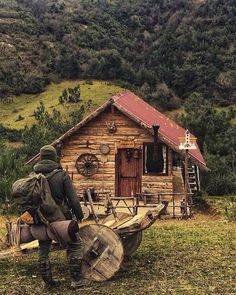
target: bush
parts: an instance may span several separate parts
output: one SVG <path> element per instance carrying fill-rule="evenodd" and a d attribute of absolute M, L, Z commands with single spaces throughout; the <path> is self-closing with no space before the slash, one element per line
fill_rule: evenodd
<path fill-rule="evenodd" d="M 17 119 L 14 121 L 18 122 L 16 121 L 20 121 L 24 120 L 24 117 L 20 115 L 18 115 Z"/>
<path fill-rule="evenodd" d="M 64 89 L 60 97 L 59 98 L 59 103 L 63 105 L 64 104 L 75 104 L 80 102 L 80 87 L 79 85 L 73 88 Z"/>
<path fill-rule="evenodd" d="M 2 142 L 0 142 L 0 176 L 1 174 L 0 183 L 0 201 L 3 202 L 11 198 L 11 191 L 12 183 L 19 178 L 23 177 L 27 172 L 28 168 L 24 165 L 24 160 L 18 155 L 16 151 L 10 148 L 9 147 L 6 143 Z"/>
<path fill-rule="evenodd" d="M 233 194 L 236 189 L 236 173 L 235 169 L 236 161 L 235 155 L 236 145 L 236 130 L 230 121 L 235 117 L 235 111 L 231 110 L 227 112 L 223 111 L 217 111 L 212 104 L 205 100 L 200 93 L 193 93 L 185 104 L 185 113 L 182 117 L 182 121 L 185 127 L 189 129 L 197 138 L 201 150 L 204 150 L 204 155 L 211 172 L 203 173 L 202 182 L 202 187 L 211 195 L 224 195 Z"/>
<path fill-rule="evenodd" d="M 1 123 L 0 125 L 0 138 L 6 140 L 10 141 L 11 142 L 19 142 L 21 139 L 22 134 L 21 130 L 12 129 L 4 126 Z"/>
<path fill-rule="evenodd" d="M 225 217 L 230 221 L 236 221 L 236 197 L 230 197 L 230 198 L 226 207 L 225 208 Z"/>

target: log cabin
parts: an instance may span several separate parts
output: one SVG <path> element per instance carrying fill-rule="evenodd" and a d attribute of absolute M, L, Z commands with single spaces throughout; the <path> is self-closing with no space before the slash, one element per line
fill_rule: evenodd
<path fill-rule="evenodd" d="M 89 188 L 94 190 L 98 194 L 108 192 L 115 197 L 127 197 L 140 194 L 157 194 L 166 196 L 170 198 L 175 194 L 184 193 L 184 180 L 181 165 L 184 153 L 179 149 L 180 139 L 184 137 L 186 130 L 130 91 L 126 91 L 112 97 L 92 113 L 53 142 L 53 146 L 60 146 L 61 164 L 70 174 L 78 194 L 83 195 L 84 191 Z M 189 178 L 193 177 L 192 190 L 199 190 L 198 168 L 207 169 L 206 163 L 197 144 L 195 150 L 189 150 L 189 160 L 191 164 Z M 34 156 L 28 163 L 35 160 Z"/>

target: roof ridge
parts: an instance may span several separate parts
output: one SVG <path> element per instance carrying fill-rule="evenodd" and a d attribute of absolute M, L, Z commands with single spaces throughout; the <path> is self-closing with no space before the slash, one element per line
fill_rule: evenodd
<path fill-rule="evenodd" d="M 110 99 L 111 101 L 115 102 L 120 98 L 124 96 L 129 93 L 133 93 L 129 90 L 125 89 L 125 90 L 117 94 L 113 95 Z"/>
<path fill-rule="evenodd" d="M 169 121 L 175 125 L 180 127 L 181 128 L 185 129 L 184 127 L 179 124 L 176 123 L 172 118 L 167 115 L 163 113 L 158 109 L 154 107 L 154 106 L 150 104 L 145 100 L 141 98 L 136 94 L 129 90 L 126 90 L 122 92 L 117 94 L 117 95 L 112 96 L 112 101 L 115 102 L 120 98 L 128 94 L 130 94 L 135 95 L 136 99 L 144 102 L 147 106 L 153 113 L 159 113 L 160 115 L 161 116 L 166 117 L 168 121 Z M 114 97 L 114 101 L 113 99 Z"/>

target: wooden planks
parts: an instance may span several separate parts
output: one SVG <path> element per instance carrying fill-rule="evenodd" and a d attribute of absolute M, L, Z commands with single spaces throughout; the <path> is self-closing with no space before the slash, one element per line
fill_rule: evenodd
<path fill-rule="evenodd" d="M 104 281 L 110 279 L 120 268 L 121 264 L 123 260 L 124 254 L 123 246 L 120 238 L 113 230 L 108 227 L 104 225 L 98 224 L 94 224 L 81 227 L 80 231 L 80 235 L 82 239 L 84 245 L 83 268 L 83 273 L 84 277 L 90 280 L 95 281 Z"/>
<path fill-rule="evenodd" d="M 69 138 L 65 142 L 62 148 L 62 154 L 61 163 L 64 169 L 67 169 L 70 174 L 73 175 L 73 181 L 78 193 L 82 194 L 84 190 L 91 188 L 95 188 L 97 192 L 110 191 L 112 195 L 115 195 L 115 178 L 116 170 L 115 159 L 118 148 L 122 148 L 122 145 L 133 143 L 134 148 L 142 148 L 144 142 L 153 142 L 153 137 L 148 131 L 142 128 L 137 124 L 117 110 L 112 113 L 110 110 L 106 110 L 85 125 Z M 168 157 L 169 177 L 168 181 L 162 181 L 163 176 L 148 176 L 142 174 L 142 167 L 140 167 L 141 186 L 141 191 L 146 191 L 151 192 L 156 191 L 162 188 L 172 192 L 172 162 L 171 151 L 169 151 Z M 87 178 L 79 174 L 78 173 L 75 167 L 75 161 L 80 154 L 89 152 L 95 154 L 99 160 L 99 172 L 91 177 Z M 100 148 L 100 144 L 108 144 L 110 148 L 110 153 L 105 156 L 101 154 Z M 116 123 L 117 131 L 114 133 L 109 133 L 107 129 L 107 124 L 112 122 Z"/>

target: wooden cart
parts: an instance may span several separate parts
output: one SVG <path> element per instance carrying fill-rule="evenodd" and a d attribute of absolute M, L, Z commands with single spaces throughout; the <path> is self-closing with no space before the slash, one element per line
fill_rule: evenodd
<path fill-rule="evenodd" d="M 139 214 L 134 216 L 126 213 L 119 212 L 115 212 L 104 219 L 93 224 L 89 224 L 81 227 L 80 232 L 85 247 L 84 251 L 83 268 L 84 277 L 90 280 L 99 281 L 108 280 L 119 270 L 124 258 L 129 256 L 137 250 L 142 240 L 142 231 L 151 226 L 161 215 L 165 209 L 165 205 L 160 204 L 154 209 L 149 211 L 144 214 Z"/>
<path fill-rule="evenodd" d="M 165 205 L 159 204 L 155 209 L 149 211 L 144 214 L 139 214 L 134 216 L 127 213 L 112 211 L 113 213 L 109 215 L 104 219 L 98 221 L 98 218 L 94 218 L 94 222 L 91 224 L 82 225 L 80 229 L 80 235 L 83 241 L 84 246 L 83 265 L 83 274 L 85 278 L 94 281 L 104 281 L 110 279 L 120 268 L 123 261 L 124 257 L 129 256 L 138 248 L 142 240 L 142 231 L 151 226 L 161 215 L 165 209 Z M 37 249 L 38 245 L 37 241 L 35 241 L 21 246 L 20 252 L 24 254 L 32 253 Z M 0 258 L 5 258 L 13 255 L 13 250 L 7 250 L 0 252 Z M 58 250 L 61 247 L 56 243 L 53 247 Z"/>

